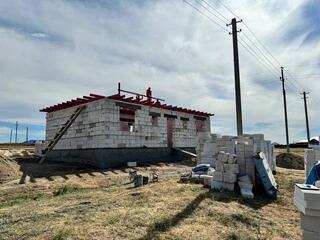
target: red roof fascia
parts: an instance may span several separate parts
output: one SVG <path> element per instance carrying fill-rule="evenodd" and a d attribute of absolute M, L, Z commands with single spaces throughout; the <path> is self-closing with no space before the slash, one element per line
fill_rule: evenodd
<path fill-rule="evenodd" d="M 161 104 L 161 102 L 155 101 L 157 102 L 149 101 L 150 100 L 133 99 L 133 97 L 129 97 L 127 98 L 123 95 L 116 94 L 114 95 L 108 96 L 107 98 L 115 100 L 126 102 L 154 107 L 175 111 L 182 112 L 195 115 L 207 117 L 209 116 L 213 116 L 214 115 L 206 112 L 202 112 L 185 108 L 164 104 Z M 76 106 L 102 99 L 107 97 L 104 96 L 90 93 L 90 96 L 83 96 L 83 98 L 72 99 L 72 100 L 48 107 L 41 109 L 40 112 L 52 112 Z"/>
<path fill-rule="evenodd" d="M 84 104 L 90 102 L 95 101 L 106 97 L 104 96 L 94 94 L 90 94 L 90 96 L 85 96 L 82 98 L 73 99 L 69 101 L 60 103 L 60 104 L 55 105 L 41 109 L 40 112 L 52 112 L 76 106 Z"/>
<path fill-rule="evenodd" d="M 83 96 L 83 99 L 90 100 L 96 99 L 94 97 L 90 96 Z"/>
<path fill-rule="evenodd" d="M 90 96 L 95 98 L 96 99 L 102 99 L 106 97 L 104 96 L 90 93 Z"/>

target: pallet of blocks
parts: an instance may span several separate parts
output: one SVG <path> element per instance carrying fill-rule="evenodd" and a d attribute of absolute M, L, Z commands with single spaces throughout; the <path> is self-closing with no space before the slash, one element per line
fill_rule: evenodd
<path fill-rule="evenodd" d="M 303 234 L 303 240 L 307 240 L 320 239 L 320 189 L 314 185 L 300 184 L 296 184 L 295 186 L 294 199 L 294 203 L 300 212 L 301 220 L 301 227 Z"/>

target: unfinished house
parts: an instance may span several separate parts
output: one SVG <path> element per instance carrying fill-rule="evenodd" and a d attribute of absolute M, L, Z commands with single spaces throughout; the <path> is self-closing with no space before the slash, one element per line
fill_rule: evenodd
<path fill-rule="evenodd" d="M 128 162 L 137 162 L 138 164 L 181 160 L 183 153 L 178 149 L 183 149 L 190 152 L 194 152 L 198 141 L 206 135 L 210 134 L 210 118 L 212 114 L 165 104 L 162 99 L 152 97 L 151 88 L 147 89 L 146 94 L 135 93 L 121 89 L 119 84 L 117 94 L 110 96 L 104 96 L 92 94 L 39 110 L 46 113 L 46 141 L 47 145 L 43 153 L 43 160 L 86 164 L 101 168 L 106 168 L 124 165 Z"/>

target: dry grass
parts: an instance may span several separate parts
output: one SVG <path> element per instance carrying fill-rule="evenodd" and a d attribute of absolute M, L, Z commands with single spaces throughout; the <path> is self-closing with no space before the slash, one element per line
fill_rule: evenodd
<path fill-rule="evenodd" d="M 142 188 L 133 188 L 128 182 L 127 175 L 124 171 L 82 173 L 78 176 L 69 174 L 67 179 L 55 175 L 51 180 L 38 178 L 35 183 L 28 182 L 24 185 L 12 184 L 1 187 L 0 192 L 0 234 L 3 239 L 296 239 L 300 239 L 299 215 L 292 203 L 293 183 L 303 181 L 303 171 L 279 169 L 277 176 L 280 187 L 280 195 L 277 201 L 270 202 L 262 198 L 249 201 L 230 193 L 217 193 L 211 192 L 199 185 L 177 183 L 178 177 L 168 174 L 157 183 L 153 183 Z M 170 164 L 158 167 L 164 174 L 176 170 L 183 171 L 188 167 Z M 149 169 L 139 169 L 148 171 Z"/>
<path fill-rule="evenodd" d="M 78 170 L 66 168 L 62 171 L 54 165 L 45 165 L 40 167 L 35 163 L 28 163 L 19 167 L 25 174 L 23 178 L 26 184 L 19 184 L 19 179 L 0 185 L 0 239 L 53 239 L 57 240 L 70 239 L 239 239 L 301 239 L 299 214 L 293 204 L 293 187 L 295 182 L 303 182 L 304 171 L 279 168 L 276 176 L 280 191 L 278 199 L 270 202 L 262 197 L 252 200 L 245 200 L 235 194 L 222 192 L 211 192 L 199 185 L 178 183 L 178 174 L 191 168 L 180 164 L 165 164 L 137 169 L 143 172 L 159 171 L 160 175 L 160 181 L 141 188 L 133 188 L 128 179 L 128 169 L 115 170 L 103 172 Z"/>

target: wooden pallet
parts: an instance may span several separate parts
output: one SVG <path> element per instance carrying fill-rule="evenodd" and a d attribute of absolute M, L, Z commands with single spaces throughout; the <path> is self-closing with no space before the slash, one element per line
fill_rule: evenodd
<path fill-rule="evenodd" d="M 43 154 L 40 161 L 38 162 L 41 164 L 44 162 L 48 154 L 55 146 L 66 132 L 70 127 L 75 120 L 86 107 L 86 105 L 85 105 L 78 107 L 75 111 L 70 117 L 60 130 L 56 133 L 55 137 L 51 140 L 47 147 L 43 150 Z"/>

